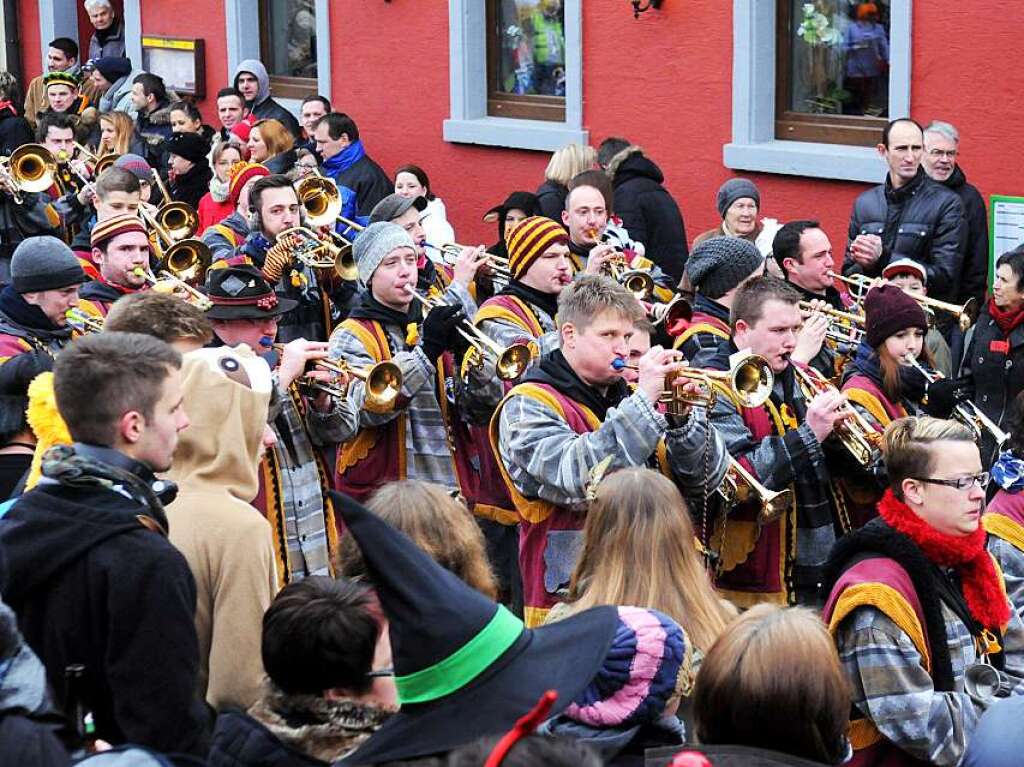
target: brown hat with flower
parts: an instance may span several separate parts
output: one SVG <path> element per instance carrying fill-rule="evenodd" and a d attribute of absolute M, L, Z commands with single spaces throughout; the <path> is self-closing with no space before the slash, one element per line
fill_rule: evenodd
<path fill-rule="evenodd" d="M 250 266 L 241 266 L 210 270 L 207 279 L 207 295 L 213 305 L 205 314 L 210 319 L 232 320 L 237 319 L 262 319 L 280 316 L 292 310 L 297 304 L 296 300 L 279 297 L 257 269 Z"/>

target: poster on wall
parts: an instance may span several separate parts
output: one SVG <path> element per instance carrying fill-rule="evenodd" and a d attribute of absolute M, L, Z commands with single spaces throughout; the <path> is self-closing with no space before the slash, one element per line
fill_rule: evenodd
<path fill-rule="evenodd" d="M 1024 197 L 1020 196 L 990 195 L 989 202 L 990 217 L 989 228 L 989 253 L 990 257 L 989 284 L 991 286 L 994 276 L 996 260 L 1006 252 L 1024 244 Z"/>
<path fill-rule="evenodd" d="M 172 90 L 181 95 L 188 95 L 198 101 L 205 97 L 205 78 L 204 41 L 200 39 L 184 39 L 143 35 L 142 40 L 142 68 L 146 71 L 159 75 L 163 80 L 168 91 Z"/>

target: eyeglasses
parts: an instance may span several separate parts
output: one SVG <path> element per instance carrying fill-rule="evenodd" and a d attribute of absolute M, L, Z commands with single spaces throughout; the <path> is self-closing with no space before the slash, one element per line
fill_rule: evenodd
<path fill-rule="evenodd" d="M 371 678 L 394 677 L 394 669 L 390 667 L 386 668 L 377 670 L 373 670 L 367 673 L 365 677 Z"/>
<path fill-rule="evenodd" d="M 951 150 L 932 149 L 927 153 L 932 157 L 937 159 L 942 158 L 954 159 L 958 154 L 958 150 L 955 149 Z"/>
<path fill-rule="evenodd" d="M 925 483 L 947 486 L 961 491 L 975 487 L 982 489 L 986 488 L 990 481 L 991 476 L 989 472 L 982 472 L 978 474 L 962 477 L 955 479 L 946 479 L 919 477 L 912 478 Z"/>

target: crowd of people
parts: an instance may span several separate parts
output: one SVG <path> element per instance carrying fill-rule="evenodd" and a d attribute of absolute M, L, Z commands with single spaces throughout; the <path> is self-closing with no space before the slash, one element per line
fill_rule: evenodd
<path fill-rule="evenodd" d="M 317 94 L 304 100 L 297 118 L 274 99 L 263 63 L 243 60 L 215 100 L 218 126 L 125 57 L 123 24 L 107 0 L 85 0 L 96 32 L 85 62 L 69 38 L 49 43 L 48 72 L 24 86 L 0 73 L 0 675 L 0 764 L 54 767 L 118 756 L 124 763 L 228 766 L 413 764 L 434 765 L 1011 765 L 1022 745 L 1012 721 L 1024 704 L 1024 338 L 1024 246 L 998 255 L 989 289 L 985 204 L 958 164 L 959 133 L 947 122 L 890 121 L 878 142 L 887 178 L 855 199 L 841 260 L 809 204 L 798 220 L 769 219 L 755 183 L 732 177 L 714 194 L 721 225 L 688 241 L 682 214 L 657 164 L 636 144 L 619 136 L 555 151 L 536 191 L 516 190 L 481 214 L 498 228 L 493 246 L 462 246 L 424 167 L 406 162 L 389 175 L 370 155 L 354 119 Z"/>

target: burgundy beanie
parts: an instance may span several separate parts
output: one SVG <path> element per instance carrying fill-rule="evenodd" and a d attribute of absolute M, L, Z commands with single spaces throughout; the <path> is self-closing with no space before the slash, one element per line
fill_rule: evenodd
<path fill-rule="evenodd" d="M 888 284 L 873 288 L 868 293 L 864 301 L 866 321 L 866 340 L 871 347 L 876 349 L 889 337 L 906 328 L 916 327 L 927 333 L 928 329 L 927 316 L 919 303 L 897 286 Z"/>

